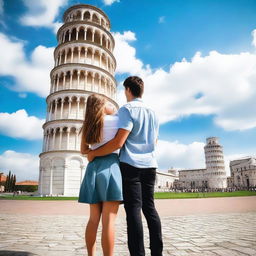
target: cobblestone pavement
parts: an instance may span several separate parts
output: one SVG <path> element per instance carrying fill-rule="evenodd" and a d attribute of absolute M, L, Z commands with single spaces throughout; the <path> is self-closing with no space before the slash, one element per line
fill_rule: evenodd
<path fill-rule="evenodd" d="M 256 212 L 249 213 L 215 214 L 181 216 L 165 217 L 161 218 L 162 222 L 164 245 L 164 256 L 172 255 L 175 256 L 194 256 L 198 255 L 203 256 L 211 256 L 215 255 L 224 256 L 251 255 L 256 255 Z M 43 216 L 4 214 L 0 214 L 0 255 L 25 256 L 34 255 L 55 256 L 53 255 L 67 256 L 86 255 L 83 238 L 84 234 L 84 228 L 88 217 L 80 216 L 63 216 L 57 215 Z M 126 243 L 126 226 L 124 217 L 120 216 L 117 220 L 116 229 L 115 255 L 122 256 L 129 256 Z M 145 233 L 146 255 L 150 255 L 148 247 L 149 240 L 145 219 L 144 221 Z M 100 239 L 100 233 L 97 239 L 97 255 L 101 256 Z"/>

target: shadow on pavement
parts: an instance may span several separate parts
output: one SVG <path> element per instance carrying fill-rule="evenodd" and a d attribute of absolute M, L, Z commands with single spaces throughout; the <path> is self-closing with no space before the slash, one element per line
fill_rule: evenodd
<path fill-rule="evenodd" d="M 0 249 L 0 256 L 34 256 L 37 254 L 29 253 L 31 252 L 19 251 L 1 251 Z"/>

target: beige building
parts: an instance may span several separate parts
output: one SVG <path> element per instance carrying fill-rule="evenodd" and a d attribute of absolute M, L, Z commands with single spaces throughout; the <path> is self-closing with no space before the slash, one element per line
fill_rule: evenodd
<path fill-rule="evenodd" d="M 196 189 L 198 189 L 208 188 L 208 181 L 207 176 L 206 169 L 191 169 L 189 170 L 180 170 L 179 173 L 179 183 L 177 183 L 177 187 L 176 188 Z"/>
<path fill-rule="evenodd" d="M 46 121 L 43 126 L 44 136 L 42 153 L 40 155 L 39 193 L 42 195 L 54 195 L 77 196 L 87 163 L 87 159 L 80 154 L 80 142 L 81 138 L 79 133 L 84 117 L 87 98 L 91 93 L 96 93 L 104 95 L 110 102 L 117 106 L 116 99 L 116 81 L 114 77 L 116 62 L 113 53 L 115 42 L 110 30 L 110 22 L 106 14 L 101 10 L 93 6 L 84 4 L 80 4 L 71 7 L 64 13 L 63 18 L 64 23 L 59 29 L 57 35 L 58 45 L 55 49 L 54 54 L 55 65 L 50 74 L 51 80 L 50 92 L 46 99 L 47 105 L 47 114 Z"/>
<path fill-rule="evenodd" d="M 168 172 L 163 172 L 157 171 L 156 174 L 155 190 L 156 192 L 163 191 L 169 191 L 174 188 L 174 183 L 177 179 L 178 181 L 178 174 L 177 170 L 170 169 L 172 170 L 168 170 Z"/>
<path fill-rule="evenodd" d="M 228 186 L 241 189 L 242 188 L 247 189 L 256 187 L 256 157 L 246 157 L 230 161 L 230 166 L 231 176 L 229 179 Z"/>

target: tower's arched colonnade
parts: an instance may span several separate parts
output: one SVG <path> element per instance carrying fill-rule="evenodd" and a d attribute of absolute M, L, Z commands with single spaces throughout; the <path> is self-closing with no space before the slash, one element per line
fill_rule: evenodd
<path fill-rule="evenodd" d="M 57 33 L 58 46 L 54 50 L 54 66 L 50 74 L 51 79 L 50 92 L 46 99 L 47 105 L 47 110 L 46 121 L 43 126 L 44 132 L 42 153 L 40 155 L 39 193 L 42 195 L 54 195 L 77 196 L 87 163 L 86 157 L 80 154 L 81 128 L 85 113 L 87 99 L 90 94 L 95 93 L 103 95 L 109 101 L 117 107 L 116 98 L 116 81 L 114 77 L 114 73 L 116 68 L 116 61 L 112 53 L 115 45 L 114 39 L 110 31 L 110 21 L 103 11 L 93 6 L 83 4 L 70 7 L 63 15 L 64 24 L 59 29 Z"/>

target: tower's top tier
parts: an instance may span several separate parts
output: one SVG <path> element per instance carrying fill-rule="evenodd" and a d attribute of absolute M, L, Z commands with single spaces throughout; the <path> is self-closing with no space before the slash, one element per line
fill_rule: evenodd
<path fill-rule="evenodd" d="M 110 29 L 110 22 L 106 14 L 100 9 L 94 6 L 85 4 L 78 4 L 80 5 L 75 5 L 71 7 L 66 10 L 63 16 L 63 20 L 65 23 L 77 21 L 83 21 L 95 23 L 98 25 L 102 26 L 109 31 Z"/>
<path fill-rule="evenodd" d="M 219 142 L 219 138 L 217 137 L 209 137 L 206 139 L 207 145 L 220 145 Z"/>

